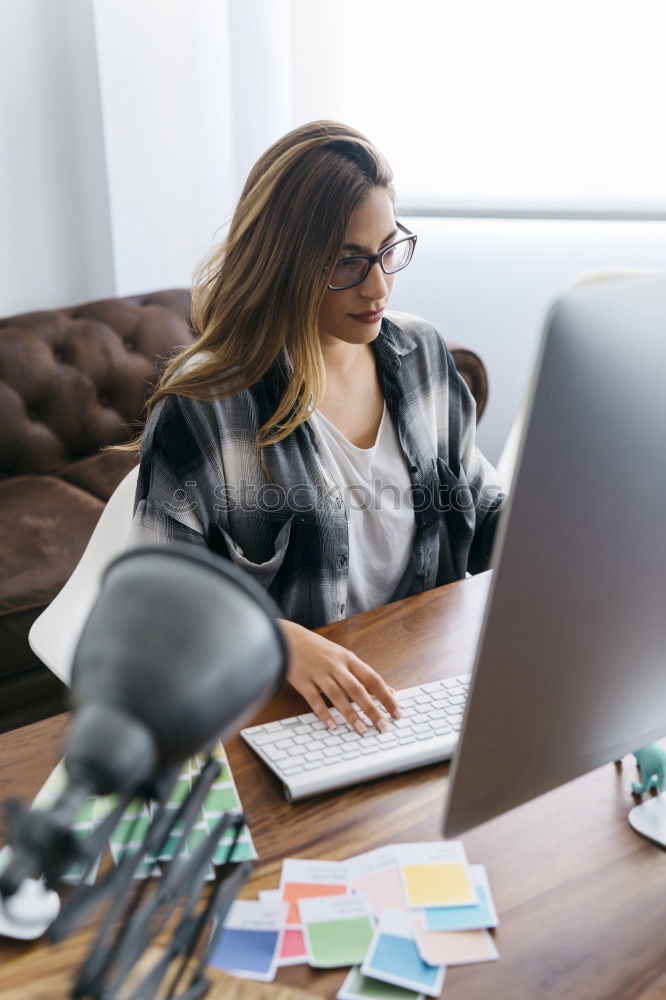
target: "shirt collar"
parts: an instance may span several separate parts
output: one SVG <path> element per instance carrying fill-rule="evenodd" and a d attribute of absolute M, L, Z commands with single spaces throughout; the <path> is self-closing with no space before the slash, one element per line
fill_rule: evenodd
<path fill-rule="evenodd" d="M 382 321 L 379 334 L 374 344 L 377 355 L 379 359 L 399 364 L 398 360 L 416 348 L 416 341 L 411 337 L 392 320 L 385 316 Z"/>

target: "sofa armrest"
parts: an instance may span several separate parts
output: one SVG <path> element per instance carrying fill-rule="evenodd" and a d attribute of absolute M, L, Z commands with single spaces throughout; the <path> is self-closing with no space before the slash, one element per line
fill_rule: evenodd
<path fill-rule="evenodd" d="M 488 395 L 488 380 L 486 367 L 478 354 L 472 350 L 454 341 L 448 341 L 447 345 L 452 355 L 459 372 L 469 387 L 475 399 L 477 408 L 477 423 L 480 419 L 486 406 Z"/>

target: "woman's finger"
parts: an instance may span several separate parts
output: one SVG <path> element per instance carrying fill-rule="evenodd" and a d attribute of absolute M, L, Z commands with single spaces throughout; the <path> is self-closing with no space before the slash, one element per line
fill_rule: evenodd
<path fill-rule="evenodd" d="M 381 731 L 385 731 L 390 726 L 386 716 L 375 702 L 367 689 L 348 669 L 343 676 L 338 676 L 338 682 L 350 699 L 357 704 L 376 728 Z"/>
<path fill-rule="evenodd" d="M 337 727 L 337 723 L 331 714 L 328 706 L 316 687 L 311 683 L 305 683 L 299 691 L 303 696 L 316 716 L 328 729 L 333 730 Z"/>
<path fill-rule="evenodd" d="M 329 676 L 320 681 L 320 688 L 353 729 L 357 732 L 361 734 L 367 731 L 367 724 L 357 712 L 346 695 L 344 690 L 340 685 L 337 680 Z"/>
<path fill-rule="evenodd" d="M 349 668 L 352 673 L 361 683 L 371 696 L 379 700 L 394 718 L 399 718 L 401 714 L 400 707 L 394 689 L 389 687 L 376 671 L 358 657 L 354 657 Z"/>

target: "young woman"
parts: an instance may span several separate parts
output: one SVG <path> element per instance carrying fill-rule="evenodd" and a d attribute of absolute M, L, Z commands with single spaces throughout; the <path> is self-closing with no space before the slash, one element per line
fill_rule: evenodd
<path fill-rule="evenodd" d="M 475 446 L 475 404 L 437 331 L 425 321 L 405 314 L 385 314 L 396 273 L 410 262 L 417 238 L 396 219 L 391 169 L 376 148 L 357 131 L 337 123 L 321 121 L 299 127 L 275 143 L 255 164 L 243 189 L 226 241 L 205 267 L 194 287 L 192 320 L 199 339 L 169 364 L 149 404 L 149 416 L 142 438 L 133 541 L 185 541 L 206 546 L 244 568 L 269 591 L 284 613 L 283 625 L 291 653 L 288 677 L 324 724 L 335 727 L 326 699 L 360 732 L 370 723 L 386 729 L 387 714 L 400 715 L 393 691 L 372 668 L 348 650 L 310 631 L 317 627 L 487 568 L 501 496 L 491 488 L 494 472 Z"/>

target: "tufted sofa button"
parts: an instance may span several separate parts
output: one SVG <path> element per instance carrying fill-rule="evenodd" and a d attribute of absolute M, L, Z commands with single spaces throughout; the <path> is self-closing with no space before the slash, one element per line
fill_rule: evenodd
<path fill-rule="evenodd" d="M 125 347 L 128 352 L 132 352 L 136 351 L 136 345 L 135 341 L 131 339 L 124 340 Z"/>
<path fill-rule="evenodd" d="M 57 362 L 62 363 L 65 359 L 63 351 L 59 349 L 55 349 L 53 353 L 54 354 L 54 358 Z"/>
<path fill-rule="evenodd" d="M 110 405 L 110 401 L 108 396 L 104 394 L 100 394 L 99 398 L 99 402 L 101 406 L 107 407 Z"/>
<path fill-rule="evenodd" d="M 28 418 L 32 421 L 37 421 L 38 417 L 37 412 L 33 409 L 28 409 L 27 414 Z"/>

